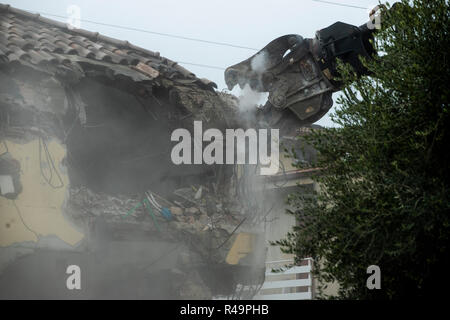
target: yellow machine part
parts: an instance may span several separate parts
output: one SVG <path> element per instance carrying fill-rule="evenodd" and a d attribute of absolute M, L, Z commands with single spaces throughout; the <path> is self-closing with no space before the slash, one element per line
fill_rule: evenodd
<path fill-rule="evenodd" d="M 237 265 L 241 259 L 245 257 L 245 256 L 253 251 L 254 244 L 255 238 L 254 240 L 255 235 L 250 233 L 238 233 L 228 253 L 225 262 L 232 265 Z"/>

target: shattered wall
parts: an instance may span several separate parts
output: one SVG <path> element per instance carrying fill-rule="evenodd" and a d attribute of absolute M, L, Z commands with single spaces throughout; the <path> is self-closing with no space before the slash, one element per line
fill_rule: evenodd
<path fill-rule="evenodd" d="M 0 104 L 2 149 L 1 162 L 17 164 L 15 171 L 4 165 L 0 175 L 14 177 L 13 192 L 0 196 L 0 245 L 9 251 L 14 248 L 23 253 L 23 247 L 32 249 L 21 258 L 9 260 L 0 279 L 1 297 L 82 298 L 120 298 L 112 294 L 107 285 L 123 269 L 135 276 L 118 277 L 123 298 L 209 298 L 218 294 L 233 294 L 237 283 L 247 281 L 261 283 L 264 269 L 234 257 L 230 250 L 244 236 L 231 233 L 242 218 L 240 208 L 226 195 L 233 171 L 231 167 L 203 166 L 175 166 L 170 159 L 170 133 L 177 127 L 192 128 L 193 120 L 203 120 L 208 126 L 220 128 L 232 127 L 235 122 L 233 107 L 228 105 L 214 92 L 191 83 L 179 84 L 166 80 L 161 83 L 136 83 L 130 80 L 112 81 L 90 64 L 83 64 L 82 76 L 60 78 L 60 74 L 16 64 L 2 66 L 0 76 Z M 81 261 L 84 268 L 97 275 L 88 285 L 95 288 L 74 296 L 55 286 L 52 261 L 61 267 L 72 261 Z M 146 189 L 162 197 L 157 201 L 170 210 L 172 217 L 168 219 L 142 205 Z M 165 272 L 166 284 L 157 286 L 145 284 L 137 279 L 161 279 L 161 272 Z M 56 244 L 56 252 L 40 252 L 48 247 L 45 241 L 51 237 Z M 31 270 L 42 270 L 43 274 L 30 284 Z M 25 287 L 41 287 L 38 291 L 29 290 L 24 296 L 16 279 Z M 132 280 L 140 285 L 129 292 Z M 158 257 L 157 252 L 170 252 L 166 256 Z M 146 254 L 138 250 L 147 247 Z M 162 264 L 157 267 L 155 259 Z"/>
<path fill-rule="evenodd" d="M 0 4 L 0 298 L 100 298 L 207 299 L 217 296 L 250 299 L 264 280 L 265 239 L 261 235 L 260 223 L 267 213 L 269 201 L 251 195 L 255 170 L 252 166 L 216 165 L 174 165 L 170 158 L 171 145 L 170 136 L 176 128 L 186 128 L 192 132 L 195 119 L 203 122 L 203 130 L 245 127 L 253 120 L 239 112 L 237 99 L 233 96 L 215 91 L 215 84 L 205 79 L 200 79 L 176 63 L 154 52 L 86 30 L 71 30 L 64 24 Z M 86 275 L 80 292 L 67 290 L 65 286 L 66 268 L 70 264 L 78 264 Z M 251 286 L 252 290 L 244 294 L 236 291 L 238 285 Z"/>

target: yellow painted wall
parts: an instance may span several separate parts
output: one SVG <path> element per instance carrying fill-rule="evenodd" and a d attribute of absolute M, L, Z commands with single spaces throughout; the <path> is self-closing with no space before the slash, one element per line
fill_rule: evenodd
<path fill-rule="evenodd" d="M 65 148 L 55 140 L 48 142 L 48 149 L 53 159 L 56 168 L 65 186 L 57 189 L 50 187 L 41 175 L 39 161 L 39 140 L 37 139 L 25 144 L 19 144 L 6 140 L 7 147 L 12 157 L 20 162 L 21 167 L 20 178 L 23 187 L 22 191 L 14 201 L 0 196 L 0 246 L 7 246 L 17 242 L 30 241 L 37 241 L 36 235 L 30 229 L 40 235 L 55 235 L 70 245 L 75 245 L 85 236 L 73 227 L 63 216 L 62 209 L 67 192 L 69 182 L 67 174 L 61 171 L 61 163 L 66 153 Z M 41 158 L 46 168 L 45 150 L 41 149 Z M 58 185 L 59 181 L 53 172 L 53 184 Z M 45 169 L 46 176 L 50 175 L 49 169 Z M 5 150 L 0 150 L 1 155 Z M 0 149 L 4 148 L 3 143 Z M 28 230 L 25 224 L 30 228 Z"/>

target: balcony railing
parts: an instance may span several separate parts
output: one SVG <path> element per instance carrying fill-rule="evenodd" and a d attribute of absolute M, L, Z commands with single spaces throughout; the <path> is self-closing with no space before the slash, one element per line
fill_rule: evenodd
<path fill-rule="evenodd" d="M 266 279 L 258 293 L 254 296 L 253 300 L 309 300 L 313 299 L 312 263 L 312 259 L 309 258 L 301 260 L 300 265 L 296 265 L 288 269 L 284 269 L 280 272 L 272 272 L 272 269 L 282 268 L 283 266 L 293 264 L 293 260 L 283 260 L 266 262 Z"/>

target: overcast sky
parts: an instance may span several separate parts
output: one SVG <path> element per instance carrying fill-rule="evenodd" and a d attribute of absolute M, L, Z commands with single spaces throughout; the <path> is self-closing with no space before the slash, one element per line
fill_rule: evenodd
<path fill-rule="evenodd" d="M 314 38 L 315 31 L 328 26 L 337 21 L 341 21 L 359 26 L 368 20 L 368 10 L 377 4 L 377 0 L 328 0 L 334 2 L 361 7 L 363 8 L 344 7 L 310 0 L 247 0 L 230 0 L 226 1 L 202 0 L 170 0 L 148 1 L 128 0 L 124 1 L 102 0 L 41 0 L 37 1 L 25 0 L 9 0 L 10 5 L 21 9 L 64 16 L 68 15 L 67 8 L 73 4 L 81 9 L 81 19 L 188 37 L 232 44 L 260 49 L 272 40 L 282 35 L 295 33 L 307 38 Z M 153 51 L 159 51 L 161 55 L 175 61 L 210 65 L 225 68 L 243 60 L 254 54 L 252 50 L 215 45 L 99 25 L 81 21 L 81 28 L 96 31 L 102 34 L 130 42 Z M 200 77 L 207 78 L 215 82 L 220 90 L 226 88 L 222 70 L 195 66 L 179 63 Z M 332 125 L 328 114 L 316 124 L 328 126 Z M 47 16 L 53 19 L 63 21 L 65 19 Z M 232 93 L 239 94 L 239 89 L 235 89 Z"/>

